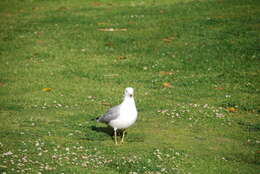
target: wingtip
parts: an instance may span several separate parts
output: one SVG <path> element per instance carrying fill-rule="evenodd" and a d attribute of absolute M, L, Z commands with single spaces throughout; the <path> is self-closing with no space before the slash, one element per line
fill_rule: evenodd
<path fill-rule="evenodd" d="M 97 122 L 99 122 L 99 117 L 96 118 L 92 120 L 95 120 Z"/>
<path fill-rule="evenodd" d="M 91 121 L 95 121 L 99 122 L 99 117 L 95 118 L 92 118 Z"/>

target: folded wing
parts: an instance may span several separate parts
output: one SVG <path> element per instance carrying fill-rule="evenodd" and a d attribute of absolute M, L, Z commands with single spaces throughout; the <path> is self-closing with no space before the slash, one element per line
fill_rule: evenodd
<path fill-rule="evenodd" d="M 107 123 L 111 122 L 110 121 L 118 118 L 120 114 L 120 105 L 116 105 L 118 106 L 115 106 L 108 110 L 107 113 L 100 117 L 96 119 L 98 122 Z"/>

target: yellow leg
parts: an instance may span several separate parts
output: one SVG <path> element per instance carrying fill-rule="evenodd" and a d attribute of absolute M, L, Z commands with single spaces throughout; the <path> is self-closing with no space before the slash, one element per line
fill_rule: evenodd
<path fill-rule="evenodd" d="M 116 130 L 118 129 L 114 129 L 114 139 L 116 146 L 117 144 L 117 134 Z"/>
<path fill-rule="evenodd" d="M 123 130 L 122 135 L 121 143 L 124 143 L 125 130 Z"/>

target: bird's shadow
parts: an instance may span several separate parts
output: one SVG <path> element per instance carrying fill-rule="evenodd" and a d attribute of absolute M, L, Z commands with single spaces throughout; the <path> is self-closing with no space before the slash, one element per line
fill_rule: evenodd
<path fill-rule="evenodd" d="M 92 126 L 90 127 L 92 131 L 95 131 L 99 133 L 103 133 L 108 135 L 113 136 L 113 129 L 107 126 L 108 127 L 102 127 Z"/>
<path fill-rule="evenodd" d="M 94 125 L 91 126 L 87 129 L 91 131 L 85 132 L 87 133 L 84 139 L 83 137 L 82 139 L 92 141 L 99 141 L 114 140 L 114 132 L 113 128 L 109 127 L 110 126 L 104 127 L 98 127 Z M 141 134 L 137 133 L 131 134 L 132 135 L 128 137 L 127 134 L 127 132 L 125 132 L 125 136 L 127 141 L 130 142 L 144 142 L 144 136 Z M 122 139 L 122 135 L 123 131 L 121 130 L 117 130 L 117 137 L 121 137 Z"/>
<path fill-rule="evenodd" d="M 103 141 L 107 140 L 112 139 L 113 133 L 113 132 L 112 128 L 108 127 L 101 127 L 93 126 L 93 125 L 89 127 L 88 128 L 89 131 L 86 132 L 86 137 L 84 139 L 92 141 Z"/>
<path fill-rule="evenodd" d="M 109 126 L 105 127 L 101 127 L 93 126 L 93 125 L 88 128 L 91 130 L 89 133 L 87 133 L 85 138 L 82 139 L 84 139 L 92 141 L 102 141 L 106 140 L 113 139 L 114 134 L 114 130 L 110 127 Z M 122 131 L 120 130 L 117 131 L 117 136 L 122 136 Z M 107 136 L 108 135 L 110 136 Z"/>

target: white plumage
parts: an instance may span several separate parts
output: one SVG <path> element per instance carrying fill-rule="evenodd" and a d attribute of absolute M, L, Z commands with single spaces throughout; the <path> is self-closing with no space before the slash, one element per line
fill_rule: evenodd
<path fill-rule="evenodd" d="M 125 132 L 124 128 L 125 129 L 129 127 L 134 124 L 137 118 L 138 113 L 135 105 L 134 96 L 134 89 L 130 87 L 129 87 L 125 89 L 124 98 L 122 103 L 108 110 L 107 113 L 100 117 L 96 119 L 99 122 L 105 123 L 114 128 L 115 143 L 117 144 L 116 133 L 117 129 L 123 129 L 123 133 L 121 142 L 123 142 Z"/>

